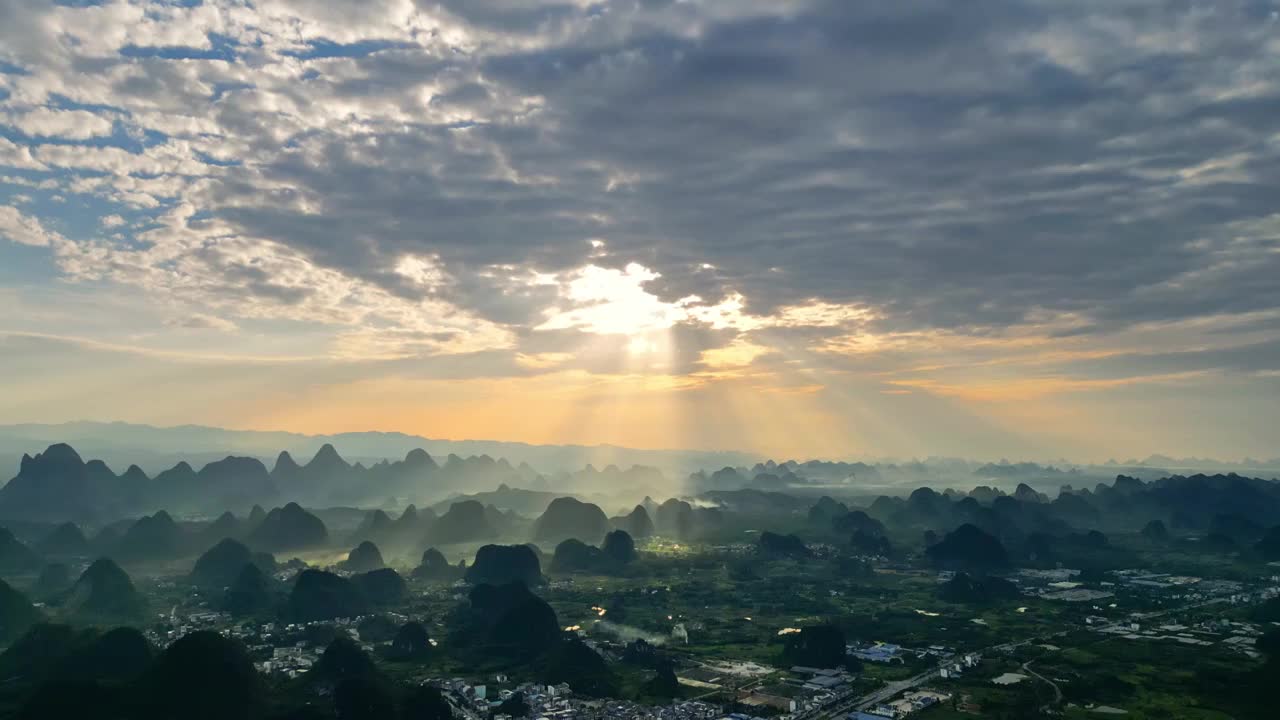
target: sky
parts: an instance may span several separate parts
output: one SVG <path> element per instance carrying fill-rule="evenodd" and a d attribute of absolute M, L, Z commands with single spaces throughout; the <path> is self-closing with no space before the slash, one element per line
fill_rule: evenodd
<path fill-rule="evenodd" d="M 842 0 L 296 0 L 145 2 L 0 0 L 0 417 L 11 423 L 107 420 L 317 432 L 396 430 L 439 438 L 739 450 L 790 458 L 953 455 L 976 458 L 1277 457 L 1280 453 L 1280 9 L 1278 1 L 1012 0 L 864 3 Z"/>

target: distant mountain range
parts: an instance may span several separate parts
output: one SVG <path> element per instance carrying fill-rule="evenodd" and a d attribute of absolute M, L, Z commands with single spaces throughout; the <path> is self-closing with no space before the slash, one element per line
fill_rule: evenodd
<path fill-rule="evenodd" d="M 395 432 L 358 432 L 318 435 L 273 431 L 232 430 L 194 425 L 164 427 L 118 422 L 80 422 L 56 424 L 24 424 L 0 425 L 0 477 L 24 454 L 55 443 L 71 444 L 87 457 L 99 458 L 110 465 L 124 467 L 135 463 L 149 472 L 157 472 L 184 460 L 196 466 L 231 455 L 253 457 L 267 463 L 283 450 L 297 457 L 311 457 L 327 444 L 338 447 L 349 460 L 372 464 L 378 461 L 403 459 L 411 450 L 420 449 L 438 458 L 451 455 L 504 458 L 513 465 L 526 464 L 545 474 L 576 471 L 588 465 L 629 467 L 639 465 L 659 468 L 675 478 L 703 468 L 750 465 L 761 458 L 747 453 L 636 449 L 613 446 L 542 445 L 484 440 L 441 440 Z"/>
<path fill-rule="evenodd" d="M 900 492 L 904 486 L 968 487 L 975 476 L 998 483 L 1027 482 L 1038 490 L 1051 490 L 1066 482 L 1078 484 L 1114 477 L 1119 471 L 1149 480 L 1182 471 L 1225 472 L 1267 476 L 1280 475 L 1280 459 L 1225 461 L 1202 458 L 1175 458 L 1161 455 L 1096 465 L 1056 461 L 1051 465 L 1029 462 L 991 462 L 941 457 L 916 460 L 767 462 L 751 453 L 639 449 L 614 446 L 544 445 L 483 440 L 441 440 L 395 432 L 359 432 L 319 435 L 274 431 L 235 430 L 195 425 L 164 427 L 128 423 L 82 421 L 57 424 L 0 424 L 0 479 L 16 472 L 21 456 L 56 443 L 68 443 L 86 457 L 100 459 L 110 467 L 136 466 L 151 475 L 185 462 L 196 468 L 230 456 L 254 458 L 269 466 L 282 450 L 297 458 L 311 458 L 326 444 L 338 447 L 349 462 L 371 466 L 383 460 L 399 461 L 418 448 L 438 459 L 449 456 L 502 458 L 514 466 L 527 465 L 547 479 L 548 485 L 525 485 L 533 489 L 586 492 L 600 489 L 589 485 L 571 486 L 565 483 L 595 481 L 582 468 L 641 467 L 654 469 L 647 478 L 631 477 L 626 482 L 651 484 L 658 478 L 689 479 L 688 487 L 673 483 L 662 492 L 706 491 L 747 486 L 763 489 L 780 489 L 800 478 L 808 484 L 848 484 L 853 478 L 869 493 Z"/>
<path fill-rule="evenodd" d="M 402 460 L 378 462 L 369 466 L 345 461 L 332 445 L 325 444 L 304 464 L 298 464 L 288 452 L 280 452 L 270 469 L 257 458 L 230 456 L 206 464 L 197 471 L 185 460 L 151 477 L 134 464 L 118 475 L 100 459 L 85 460 L 69 443 L 55 443 L 37 455 L 22 455 L 17 474 L 0 491 L 0 518 L 30 522 L 71 520 L 96 524 L 161 510 L 185 514 L 217 514 L 226 510 L 246 511 L 256 505 L 270 506 L 282 500 L 302 502 L 312 506 L 370 506 L 441 499 L 471 488 L 536 482 L 540 477 L 529 465 L 512 466 L 507 461 L 481 456 L 463 458 L 452 454 L 439 463 L 421 448 L 408 452 Z"/>
<path fill-rule="evenodd" d="M 0 489 L 0 521 L 11 523 L 55 523 L 70 521 L 99 526 L 164 510 L 185 517 L 214 517 L 227 511 L 245 512 L 257 507 L 293 503 L 340 512 L 354 508 L 403 507 L 408 504 L 436 505 L 444 523 L 455 522 L 469 531 L 482 526 L 487 519 L 455 517 L 446 512 L 460 504 L 482 511 L 494 500 L 530 515 L 540 513 L 558 494 L 526 487 L 592 488 L 582 495 L 608 498 L 613 493 L 629 497 L 668 485 L 665 475 L 653 468 L 636 466 L 625 470 L 612 465 L 599 470 L 590 465 L 573 473 L 559 473 L 548 479 L 526 464 L 517 465 L 484 455 L 463 458 L 453 454 L 438 459 L 421 449 L 410 450 L 403 459 L 378 461 L 369 465 L 345 460 L 332 445 L 326 444 L 301 464 L 287 451 L 280 451 L 270 466 L 255 457 L 229 456 L 203 464 L 198 470 L 184 460 L 151 476 L 135 464 L 118 473 L 100 459 L 86 459 L 68 443 L 54 443 L 42 452 L 21 455 L 17 474 Z"/>
<path fill-rule="evenodd" d="M 541 512 L 555 496 L 572 495 L 624 511 L 644 495 L 709 498 L 720 504 L 756 503 L 788 505 L 794 499 L 810 503 L 824 494 L 871 499 L 881 495 L 902 495 L 923 486 L 947 490 L 970 487 L 986 503 L 1012 492 L 1017 499 L 1032 502 L 1117 477 L 1117 470 L 1142 482 L 1177 474 L 1167 468 L 1133 465 L 1088 466 L 976 461 L 942 458 L 896 463 L 767 461 L 750 463 L 740 454 L 570 446 L 540 446 L 482 441 L 436 441 L 395 433 L 352 433 L 328 436 L 343 443 L 343 453 L 319 436 L 187 426 L 171 428 L 89 422 L 58 425 L 0 425 L 0 462 L 11 451 L 16 472 L 0 492 L 0 522 L 77 522 L 99 525 L 165 510 L 182 517 L 217 515 L 227 510 L 244 512 L 256 505 L 273 507 L 292 502 L 318 509 L 343 507 L 394 508 L 415 504 L 444 515 L 450 501 L 465 496 L 487 506 L 500 495 L 504 507 L 531 515 Z M 653 465 L 591 464 L 602 453 L 607 456 L 697 466 L 687 474 Z M 441 453 L 442 448 L 493 450 L 511 455 Z M 559 470 L 547 471 L 522 458 L 531 457 Z M 1261 470 L 1246 474 L 1275 477 L 1280 472 Z M 735 493 L 733 500 L 722 502 L 722 493 Z M 605 531 L 596 517 L 597 536 Z"/>

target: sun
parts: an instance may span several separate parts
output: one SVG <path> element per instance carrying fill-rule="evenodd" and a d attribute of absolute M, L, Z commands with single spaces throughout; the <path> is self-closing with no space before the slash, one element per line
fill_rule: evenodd
<path fill-rule="evenodd" d="M 643 334 L 636 334 L 631 337 L 627 345 L 628 352 L 633 355 L 639 355 L 650 354 L 656 352 L 658 348 L 656 343 Z"/>

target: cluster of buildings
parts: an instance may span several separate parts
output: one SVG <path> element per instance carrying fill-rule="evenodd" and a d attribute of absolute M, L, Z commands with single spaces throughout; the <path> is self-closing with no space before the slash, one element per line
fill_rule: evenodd
<path fill-rule="evenodd" d="M 1166 640 L 1194 646 L 1209 646 L 1218 644 L 1252 657 L 1260 657 L 1254 648 L 1256 640 L 1264 631 L 1262 627 L 1253 623 L 1233 621 L 1219 618 L 1188 625 L 1172 622 L 1146 626 L 1135 620 L 1117 623 L 1108 621 L 1104 618 L 1090 616 L 1085 622 L 1094 631 L 1131 640 Z"/>
<path fill-rule="evenodd" d="M 965 672 L 978 666 L 981 660 L 980 656 L 974 653 L 967 653 L 967 654 L 956 656 L 945 661 L 939 666 L 939 674 L 942 679 L 953 679 L 958 678 Z"/>
<path fill-rule="evenodd" d="M 1112 583 L 1104 583 L 1102 589 L 1087 588 L 1075 579 L 1080 575 L 1080 570 L 1063 568 L 1053 569 L 1019 569 L 1016 574 L 1016 579 L 1023 594 L 1041 599 L 1068 602 L 1093 602 L 1114 596 L 1114 592 L 1106 587 Z"/>
<path fill-rule="evenodd" d="M 1263 601 L 1280 594 L 1280 576 L 1259 578 L 1259 582 L 1248 585 L 1241 581 L 1222 579 L 1206 579 L 1198 577 L 1155 572 L 1138 569 L 1116 571 L 1110 574 L 1115 578 L 1115 585 L 1138 591 L 1145 591 L 1163 600 L 1172 600 L 1188 603 L 1210 603 L 1223 602 L 1233 604 L 1251 604 Z"/>
<path fill-rule="evenodd" d="M 852 656 L 862 661 L 886 664 L 904 662 L 902 655 L 902 649 L 900 645 L 879 642 L 862 646 L 852 645 L 847 646 L 847 653 Z"/>
<path fill-rule="evenodd" d="M 848 720 L 898 720 L 937 704 L 949 700 L 951 695 L 931 690 L 923 690 L 906 693 L 898 699 L 880 704 L 869 710 L 856 711 L 848 715 Z"/>
<path fill-rule="evenodd" d="M 159 647 L 165 647 L 187 634 L 200 630 L 220 629 L 230 622 L 231 617 L 228 613 L 200 610 L 180 616 L 175 610 L 168 614 L 162 614 L 156 624 L 144 630 L 144 634 L 150 642 Z"/>
<path fill-rule="evenodd" d="M 529 709 L 529 717 L 539 720 L 715 720 L 725 717 L 718 706 L 700 701 L 685 701 L 663 706 L 651 706 L 616 700 L 587 699 L 574 696 L 569 684 L 547 685 L 525 683 L 501 687 L 508 684 L 508 678 L 502 674 L 493 678 L 493 685 L 471 683 L 461 678 L 428 680 L 427 684 L 438 687 L 459 713 L 468 720 L 511 720 L 510 716 L 499 712 L 504 701 L 510 700 L 515 693 L 520 693 Z M 744 716 L 741 720 L 755 720 Z"/>
<path fill-rule="evenodd" d="M 260 673 L 282 675 L 293 678 L 305 673 L 313 666 L 328 644 L 329 632 L 321 632 L 310 638 L 307 630 L 322 628 L 326 631 L 332 627 L 356 640 L 365 652 L 372 653 L 375 649 L 374 645 L 362 641 L 356 627 L 362 618 L 353 618 L 309 623 L 264 623 L 260 625 L 238 625 L 223 630 L 223 634 L 240 639 L 255 660 L 255 667 Z"/>
<path fill-rule="evenodd" d="M 294 678 L 309 671 L 318 659 L 318 654 L 314 649 L 305 647 L 305 643 L 298 643 L 291 646 L 277 647 L 271 648 L 271 659 L 255 662 L 255 668 L 260 672 L 266 674 L 279 674 Z"/>
<path fill-rule="evenodd" d="M 737 697 L 739 703 L 749 706 L 768 707 L 788 714 L 803 716 L 837 704 L 846 699 L 852 694 L 854 677 L 842 669 L 823 669 L 800 666 L 790 668 L 790 676 L 771 682 L 758 684 L 738 692 Z"/>

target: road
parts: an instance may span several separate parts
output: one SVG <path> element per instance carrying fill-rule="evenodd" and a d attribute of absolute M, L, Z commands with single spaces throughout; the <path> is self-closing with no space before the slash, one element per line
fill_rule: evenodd
<path fill-rule="evenodd" d="M 888 683 L 883 687 L 866 695 L 850 699 L 814 714 L 814 718 L 828 718 L 839 717 L 850 712 L 869 709 L 900 694 L 928 683 L 940 676 L 940 668 L 934 668 L 907 679 Z M 1014 642 L 998 644 L 981 650 L 977 653 L 982 655 L 1009 650 L 1031 643 L 1033 640 L 1027 639 Z"/>
<path fill-rule="evenodd" d="M 924 684 L 939 676 L 939 670 L 935 668 L 912 677 L 908 679 L 889 683 L 884 687 L 867 695 L 857 698 L 846 712 L 850 710 L 865 710 L 892 698 L 897 695 Z"/>
<path fill-rule="evenodd" d="M 1030 675 L 1048 684 L 1052 689 L 1054 693 L 1054 698 L 1053 702 L 1045 706 L 1046 709 L 1060 705 L 1063 699 L 1063 695 L 1058 685 L 1053 681 L 1041 675 L 1029 667 L 1035 660 L 1030 660 L 1022 664 L 1022 669 Z"/>
<path fill-rule="evenodd" d="M 832 707 L 813 713 L 812 718 L 835 718 L 852 711 L 869 709 L 894 697 L 899 694 L 928 683 L 939 675 L 939 670 L 935 668 L 904 680 L 890 683 L 875 691 L 863 696 L 846 700 Z M 1215 597 L 1207 600 L 1177 607 L 1173 607 L 1142 614 L 1134 618 L 1144 622 L 1176 612 L 1184 611 L 1222 602 L 1225 598 Z M 987 655 L 996 652 L 1003 652 L 1031 643 L 1031 638 L 1015 642 L 999 644 L 976 652 L 980 655 Z M 1059 687 L 1053 682 L 1035 672 L 1028 667 L 1029 662 L 1022 666 L 1028 673 L 1050 685 L 1055 693 L 1055 704 L 1060 704 L 1063 697 Z M 1125 620 L 1112 622 L 1095 630 L 1127 624 L 1133 620 Z M 1048 637 L 1059 637 L 1066 634 L 1065 630 L 1053 634 Z"/>

